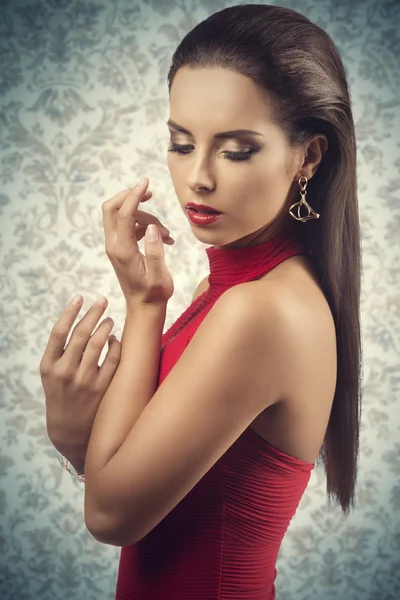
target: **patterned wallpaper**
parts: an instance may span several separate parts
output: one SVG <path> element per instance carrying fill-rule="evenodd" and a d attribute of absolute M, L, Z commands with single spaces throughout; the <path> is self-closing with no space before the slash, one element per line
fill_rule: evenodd
<path fill-rule="evenodd" d="M 83 488 L 59 464 L 45 430 L 44 396 L 38 368 L 52 325 L 75 292 L 85 296 L 79 320 L 97 297 L 104 294 L 110 302 L 105 314 L 114 317 L 114 331 L 120 339 L 124 318 L 124 304 L 114 272 L 104 252 L 101 202 L 148 175 L 153 196 L 150 209 L 168 226 L 177 244 L 164 247 L 167 264 L 174 277 L 175 293 L 169 304 L 165 330 L 189 304 L 197 282 L 209 272 L 205 249 L 195 238 L 175 198 L 166 163 L 168 103 L 166 77 L 172 53 L 184 34 L 209 14 L 234 3 L 217 0 L 87 0 L 1 0 L 0 5 L 0 298 L 0 573 L 0 595 L 3 600 L 104 600 L 113 598 L 120 549 L 97 543 L 85 528 L 83 516 Z M 278 561 L 277 600 L 398 600 L 400 596 L 400 70 L 400 3 L 393 0 L 291 0 L 275 3 L 296 9 L 327 30 L 337 44 L 346 66 L 352 95 L 358 145 L 359 200 L 362 225 L 363 277 L 364 397 L 360 465 L 356 508 L 347 518 L 337 509 L 327 509 L 323 468 L 316 468 L 282 545 Z"/>

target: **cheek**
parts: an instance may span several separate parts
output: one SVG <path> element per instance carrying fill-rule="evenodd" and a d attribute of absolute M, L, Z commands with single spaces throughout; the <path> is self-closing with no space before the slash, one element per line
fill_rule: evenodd
<path fill-rule="evenodd" d="M 235 195 L 239 196 L 243 194 L 247 195 L 251 194 L 255 197 L 268 195 L 270 192 L 273 193 L 273 189 L 276 183 L 278 170 L 276 160 L 272 160 L 267 157 L 260 157 L 256 156 L 247 163 L 240 165 L 235 169 L 231 170 L 227 175 L 226 182 L 230 189 L 235 191 Z"/>
<path fill-rule="evenodd" d="M 266 211 L 267 215 L 278 210 L 285 198 L 290 184 L 287 178 L 286 160 L 284 155 L 275 154 L 272 152 L 259 158 L 252 168 L 247 171 L 245 176 L 240 177 L 240 174 L 231 184 L 232 195 L 241 203 L 244 196 L 250 201 L 245 204 L 245 213 L 260 214 Z"/>
<path fill-rule="evenodd" d="M 273 151 L 267 153 L 263 153 L 263 156 L 257 157 L 257 164 L 255 163 L 249 178 L 251 187 L 258 192 L 262 191 L 264 195 L 274 195 L 281 190 L 287 187 L 289 181 L 287 171 L 287 158 L 285 153 L 279 147 Z"/>

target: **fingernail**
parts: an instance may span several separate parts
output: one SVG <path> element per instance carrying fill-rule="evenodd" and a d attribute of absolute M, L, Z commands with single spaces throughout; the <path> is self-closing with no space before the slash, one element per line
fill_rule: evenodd
<path fill-rule="evenodd" d="M 152 242 L 156 242 L 159 238 L 158 229 L 156 225 L 152 224 L 149 224 L 147 228 L 145 234 L 148 240 Z"/>
<path fill-rule="evenodd" d="M 79 305 L 82 299 L 83 298 L 79 295 L 75 295 L 72 299 L 71 302 L 74 306 Z"/>
<path fill-rule="evenodd" d="M 143 178 L 137 185 L 137 187 L 139 187 L 143 185 L 145 183 L 146 179 L 147 178 Z"/>
<path fill-rule="evenodd" d="M 96 304 L 100 305 L 101 306 L 106 306 L 107 304 L 107 299 L 105 297 L 101 297 L 96 300 Z"/>

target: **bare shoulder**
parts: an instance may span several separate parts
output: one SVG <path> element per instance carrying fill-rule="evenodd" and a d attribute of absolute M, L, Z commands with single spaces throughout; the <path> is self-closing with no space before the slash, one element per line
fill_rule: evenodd
<path fill-rule="evenodd" d="M 280 398 L 302 405 L 306 402 L 321 402 L 323 398 L 327 398 L 326 405 L 329 406 L 336 381 L 336 332 L 333 317 L 328 303 L 323 293 L 311 264 L 302 257 L 295 256 L 287 260 L 262 278 L 233 286 L 223 293 L 211 311 L 215 317 L 213 330 L 214 334 L 218 334 L 223 323 L 231 329 L 235 324 L 242 327 L 241 332 L 236 328 L 239 337 L 249 335 L 255 345 L 257 337 L 265 340 L 268 357 L 272 354 L 281 356 L 273 375 L 277 378 L 274 386 L 279 392 Z M 194 299 L 203 293 L 208 288 L 208 276 L 198 284 Z"/>
<path fill-rule="evenodd" d="M 227 398 L 242 412 L 242 417 L 250 422 L 266 408 L 278 401 L 281 384 L 281 380 L 277 373 L 280 368 L 286 375 L 290 364 L 294 359 L 299 346 L 292 342 L 297 339 L 293 333 L 294 319 L 282 301 L 286 291 L 278 283 L 268 282 L 261 293 L 260 283 L 250 282 L 229 287 L 215 302 L 196 331 L 181 359 L 181 376 L 186 377 L 191 364 L 196 364 L 196 369 L 199 373 L 202 365 L 207 375 L 207 384 L 212 390 L 212 394 L 222 402 Z M 270 293 L 264 292 L 268 288 Z"/>
<path fill-rule="evenodd" d="M 223 293 L 219 300 L 221 308 L 232 319 L 236 319 L 243 325 L 248 325 L 256 327 L 260 327 L 266 332 L 273 334 L 280 332 L 283 334 L 282 327 L 288 327 L 295 324 L 295 320 L 291 309 L 293 300 L 290 290 L 285 287 L 280 281 L 270 280 L 266 280 L 262 282 L 256 281 L 252 281 L 236 285 L 230 288 Z"/>
<path fill-rule="evenodd" d="M 266 280 L 262 282 L 256 281 L 248 282 L 231 287 L 221 295 L 212 310 L 214 314 L 214 336 L 228 333 L 246 347 L 245 359 L 253 360 L 257 358 L 258 367 L 269 375 L 265 383 L 271 391 L 280 392 L 274 400 L 279 401 L 278 395 L 286 393 L 290 386 L 294 386 L 299 371 L 304 349 L 304 338 L 307 334 L 307 327 L 301 318 L 300 307 L 293 292 L 279 280 Z"/>
<path fill-rule="evenodd" d="M 231 307 L 232 314 L 242 315 L 244 327 L 258 328 L 262 331 L 269 351 L 279 356 L 274 374 L 277 379 L 275 387 L 280 390 L 278 395 L 282 398 L 303 404 L 308 397 L 308 402 L 320 402 L 323 397 L 327 397 L 327 404 L 333 395 L 336 381 L 336 332 L 333 317 L 328 304 L 321 291 L 313 284 L 298 286 L 289 284 L 285 279 L 266 279 L 253 281 L 230 288 L 230 294 L 226 296 L 224 304 Z"/>
<path fill-rule="evenodd" d="M 218 299 L 210 311 L 208 321 L 213 321 L 213 326 L 209 330 L 213 337 L 235 331 L 240 337 L 249 341 L 264 341 L 269 347 L 290 357 L 301 349 L 305 334 L 310 325 L 304 320 L 311 311 L 304 306 L 290 287 L 282 279 L 264 279 L 251 281 L 233 286 L 225 291 Z M 198 285 L 197 292 L 202 294 L 208 286 L 207 278 Z"/>
<path fill-rule="evenodd" d="M 325 434 L 336 386 L 337 368 L 337 349 L 335 324 L 329 305 L 317 281 L 297 265 L 289 269 L 281 270 L 279 277 L 265 277 L 229 288 L 218 300 L 211 310 L 212 327 L 208 330 L 207 343 L 230 356 L 224 363 L 226 379 L 236 370 L 241 374 L 240 397 L 256 403 L 258 415 L 251 424 L 252 428 L 267 441 L 288 454 L 308 462 L 313 462 L 318 453 Z M 219 346 L 221 337 L 226 337 L 226 345 Z"/>
<path fill-rule="evenodd" d="M 230 385 L 229 397 L 255 417 L 251 424 L 252 428 L 268 442 L 285 452 L 304 461 L 313 462 L 319 450 L 326 430 L 336 385 L 336 338 L 334 322 L 329 306 L 317 282 L 298 264 L 267 277 L 233 286 L 221 295 L 208 313 L 189 346 L 194 342 L 190 363 L 207 357 L 209 361 L 207 372 L 209 381 L 213 375 L 212 390 L 219 390 L 219 385 Z"/>

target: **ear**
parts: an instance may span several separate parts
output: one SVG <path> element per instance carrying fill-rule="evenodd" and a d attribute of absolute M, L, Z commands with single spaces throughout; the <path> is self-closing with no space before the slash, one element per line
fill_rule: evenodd
<path fill-rule="evenodd" d="M 297 181 L 301 174 L 306 176 L 308 180 L 315 174 L 323 157 L 329 146 L 328 141 L 326 136 L 322 134 L 314 134 L 307 142 L 303 149 L 303 160 L 296 178 Z"/>

